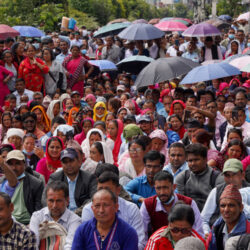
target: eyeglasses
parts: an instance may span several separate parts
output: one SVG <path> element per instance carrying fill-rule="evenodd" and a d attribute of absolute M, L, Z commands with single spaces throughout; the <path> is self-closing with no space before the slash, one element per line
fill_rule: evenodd
<path fill-rule="evenodd" d="M 162 167 L 162 165 L 152 165 L 146 164 L 146 166 L 145 164 L 146 168 L 151 169 L 157 169 Z"/>
<path fill-rule="evenodd" d="M 103 107 L 97 107 L 96 110 L 105 110 L 105 108 Z"/>
<path fill-rule="evenodd" d="M 180 232 L 182 233 L 180 234 L 189 234 L 191 231 L 191 229 L 187 228 L 182 228 L 172 227 L 174 228 L 170 228 L 170 230 L 171 232 L 176 234 Z"/>
<path fill-rule="evenodd" d="M 133 149 L 129 149 L 129 152 L 132 153 L 138 153 L 142 152 L 142 149 L 140 148 L 137 148 Z"/>
<path fill-rule="evenodd" d="M 35 120 L 27 120 L 22 123 L 27 124 L 29 123 L 32 124 L 36 123 L 35 122 Z"/>

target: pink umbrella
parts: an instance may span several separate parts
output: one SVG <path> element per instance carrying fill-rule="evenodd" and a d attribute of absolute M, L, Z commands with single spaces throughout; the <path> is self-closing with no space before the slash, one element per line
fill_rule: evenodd
<path fill-rule="evenodd" d="M 236 68 L 241 69 L 249 64 L 250 60 L 250 56 L 242 56 L 244 57 L 240 57 L 233 60 L 228 63 L 231 64 L 233 66 L 238 67 Z"/>
<path fill-rule="evenodd" d="M 250 11 L 248 12 L 247 12 L 243 14 L 239 15 L 239 18 L 238 16 L 237 21 L 242 20 L 248 20 L 250 15 Z"/>
<path fill-rule="evenodd" d="M 161 22 L 155 25 L 153 25 L 163 31 L 183 31 L 187 29 L 187 26 L 184 24 L 179 22 L 171 21 L 163 21 L 165 22 Z"/>
<path fill-rule="evenodd" d="M 11 27 L 7 25 L 3 24 L 0 24 L 0 39 L 3 39 L 4 40 L 9 37 L 15 37 L 20 35 L 20 33 Z"/>

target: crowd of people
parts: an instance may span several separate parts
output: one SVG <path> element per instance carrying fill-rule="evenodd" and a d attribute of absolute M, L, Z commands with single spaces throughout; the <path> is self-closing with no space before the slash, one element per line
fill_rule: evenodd
<path fill-rule="evenodd" d="M 133 55 L 143 55 L 154 58 L 181 56 L 196 62 L 224 59 L 234 55 L 250 52 L 250 35 L 244 32 L 244 23 L 240 23 L 238 28 L 234 26 L 220 36 L 200 38 L 183 37 L 175 32 L 162 38 L 150 41 L 129 41 L 109 36 L 104 39 L 96 38 L 84 28 L 76 32 L 59 34 L 54 32 L 41 39 L 9 38 L 0 42 L 0 236 L 0 249 L 92 249 L 155 250 L 162 249 L 211 250 L 248 249 L 250 229 L 250 105 L 250 73 L 180 86 L 181 77 L 137 89 L 134 83 L 137 76 L 124 72 L 102 72 L 90 63 L 90 59 L 104 59 L 115 63 Z"/>

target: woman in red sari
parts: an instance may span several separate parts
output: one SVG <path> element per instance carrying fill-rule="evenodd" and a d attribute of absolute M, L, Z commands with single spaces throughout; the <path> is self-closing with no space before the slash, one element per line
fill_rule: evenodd
<path fill-rule="evenodd" d="M 84 79 L 87 78 L 91 74 L 94 69 L 94 67 L 88 63 L 88 61 L 84 58 L 81 55 L 79 46 L 74 44 L 71 48 L 71 52 L 72 54 L 68 56 L 64 59 L 63 66 L 66 70 L 67 82 L 67 88 L 72 90 L 73 91 L 78 91 L 80 94 L 82 98 L 83 96 Z M 85 73 L 85 68 L 84 70 L 85 65 L 89 69 L 87 73 L 86 75 Z"/>
<path fill-rule="evenodd" d="M 27 49 L 27 56 L 21 63 L 19 67 L 18 73 L 18 77 L 24 79 L 26 87 L 25 88 L 35 92 L 38 91 L 45 91 L 44 84 L 44 74 L 47 74 L 49 71 L 49 69 L 41 59 L 35 57 L 35 54 L 36 50 L 34 46 L 30 44 Z"/>

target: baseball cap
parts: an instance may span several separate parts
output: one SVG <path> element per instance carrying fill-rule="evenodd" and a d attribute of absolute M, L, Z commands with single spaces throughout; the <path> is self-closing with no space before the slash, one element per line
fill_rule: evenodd
<path fill-rule="evenodd" d="M 118 90 L 125 91 L 125 86 L 123 85 L 118 85 L 117 88 L 117 92 Z"/>
<path fill-rule="evenodd" d="M 73 91 L 70 96 L 72 97 L 72 96 L 76 94 L 79 95 L 81 94 L 77 91 Z"/>
<path fill-rule="evenodd" d="M 138 122 L 139 123 L 143 121 L 150 122 L 151 122 L 151 120 L 150 116 L 146 115 L 143 115 L 139 117 Z"/>
<path fill-rule="evenodd" d="M 123 122 L 129 121 L 136 122 L 136 119 L 134 115 L 129 114 L 125 116 L 124 115 Z"/>
<path fill-rule="evenodd" d="M 75 149 L 71 148 L 67 148 L 62 151 L 60 156 L 60 160 L 63 160 L 65 158 L 69 158 L 73 160 L 73 159 L 78 158 L 78 155 Z"/>
<path fill-rule="evenodd" d="M 223 169 L 223 173 L 227 172 L 228 171 L 235 173 L 240 172 L 238 171 L 243 171 L 243 166 L 241 162 L 242 161 L 240 161 L 236 159 L 228 159 L 225 163 Z"/>
<path fill-rule="evenodd" d="M 23 153 L 19 150 L 15 150 L 11 151 L 7 154 L 6 161 L 7 162 L 12 159 L 18 160 L 21 161 L 25 161 L 25 157 Z"/>

